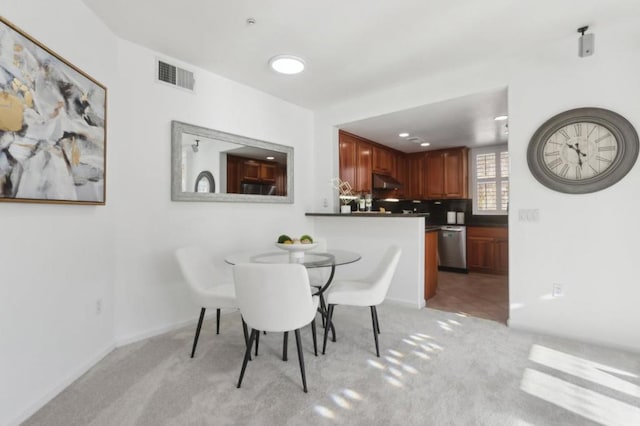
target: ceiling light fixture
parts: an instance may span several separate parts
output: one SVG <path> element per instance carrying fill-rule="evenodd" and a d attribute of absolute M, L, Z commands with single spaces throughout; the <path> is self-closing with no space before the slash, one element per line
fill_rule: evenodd
<path fill-rule="evenodd" d="M 279 55 L 270 59 L 269 63 L 272 69 L 279 73 L 291 75 L 300 73 L 305 69 L 305 65 L 304 61 L 300 58 L 295 56 L 287 55 Z"/>
<path fill-rule="evenodd" d="M 493 119 L 496 121 L 503 121 L 508 119 L 508 116 L 506 115 L 499 115 L 501 116 L 497 116 Z"/>
<path fill-rule="evenodd" d="M 428 142 L 424 142 L 419 145 L 425 147 L 427 146 L 430 146 L 430 143 Z"/>
<path fill-rule="evenodd" d="M 409 136 L 410 134 L 406 132 L 402 132 L 401 134 L 400 132 L 398 136 L 402 138 L 405 138 Z"/>
<path fill-rule="evenodd" d="M 267 156 L 266 159 L 269 160 L 273 160 L 276 159 L 272 156 Z"/>

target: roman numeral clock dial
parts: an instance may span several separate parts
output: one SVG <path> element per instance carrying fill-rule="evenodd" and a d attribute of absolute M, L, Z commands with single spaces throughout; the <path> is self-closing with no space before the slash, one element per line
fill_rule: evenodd
<path fill-rule="evenodd" d="M 635 164 L 638 154 L 638 135 L 632 125 L 622 116 L 614 112 L 597 108 L 581 108 L 561 113 L 545 122 L 536 132 L 530 142 L 527 155 L 529 167 L 535 178 L 544 185 L 557 191 L 569 193 L 588 193 L 603 189 L 619 181 Z"/>

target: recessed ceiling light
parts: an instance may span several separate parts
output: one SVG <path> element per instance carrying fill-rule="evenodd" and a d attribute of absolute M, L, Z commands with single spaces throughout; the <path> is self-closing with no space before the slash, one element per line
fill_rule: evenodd
<path fill-rule="evenodd" d="M 271 156 L 267 156 L 266 159 L 269 160 L 274 160 L 275 157 Z"/>
<path fill-rule="evenodd" d="M 402 138 L 405 138 L 409 136 L 410 134 L 406 132 L 402 132 L 401 134 L 400 132 L 398 136 Z"/>
<path fill-rule="evenodd" d="M 297 74 L 303 71 L 305 67 L 304 61 L 300 58 L 294 56 L 288 55 L 279 55 L 270 59 L 269 63 L 272 69 L 279 73 L 286 74 Z"/>
<path fill-rule="evenodd" d="M 508 116 L 504 115 L 500 115 L 502 116 L 497 116 L 493 119 L 496 121 L 503 121 L 508 119 Z"/>
<path fill-rule="evenodd" d="M 430 146 L 430 143 L 428 142 L 424 142 L 419 145 L 425 147 L 427 146 Z"/>

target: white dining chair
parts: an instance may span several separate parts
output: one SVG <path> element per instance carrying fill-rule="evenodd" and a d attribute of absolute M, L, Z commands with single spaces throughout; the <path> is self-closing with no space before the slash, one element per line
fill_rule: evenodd
<path fill-rule="evenodd" d="M 240 388 L 254 341 L 258 339 L 260 331 L 273 332 L 282 332 L 295 331 L 298 356 L 302 378 L 304 392 L 307 392 L 307 388 L 300 332 L 301 328 L 311 323 L 314 348 L 314 352 L 317 356 L 315 317 L 318 306 L 318 298 L 312 295 L 307 272 L 305 266 L 298 264 L 255 264 L 238 264 L 233 268 L 237 302 L 244 321 L 252 328 L 245 354 L 237 387 Z"/>
<path fill-rule="evenodd" d="M 195 246 L 178 248 L 175 253 L 182 273 L 188 286 L 192 300 L 201 309 L 190 358 L 194 357 L 205 313 L 207 308 L 216 308 L 216 334 L 219 334 L 221 309 L 229 308 L 234 309 L 238 308 L 233 282 L 217 282 L 221 274 L 216 269 L 203 248 Z M 246 341 L 249 339 L 246 324 L 242 323 Z"/>
<path fill-rule="evenodd" d="M 370 306 L 373 330 L 377 357 L 381 356 L 379 350 L 378 337 L 380 330 L 376 306 L 380 304 L 385 298 L 401 255 L 401 249 L 394 245 L 388 249 L 376 268 L 368 277 L 361 279 L 337 280 L 332 283 L 326 294 L 326 299 L 328 306 L 328 311 L 323 342 L 323 354 L 325 354 L 327 342 L 328 331 L 331 326 L 335 305 Z"/>

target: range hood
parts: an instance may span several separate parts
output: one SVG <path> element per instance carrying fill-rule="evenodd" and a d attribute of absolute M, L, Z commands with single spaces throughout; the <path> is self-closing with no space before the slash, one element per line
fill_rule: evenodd
<path fill-rule="evenodd" d="M 373 189 L 381 189 L 388 190 L 399 189 L 403 187 L 401 183 L 392 177 L 385 175 L 373 174 Z"/>

